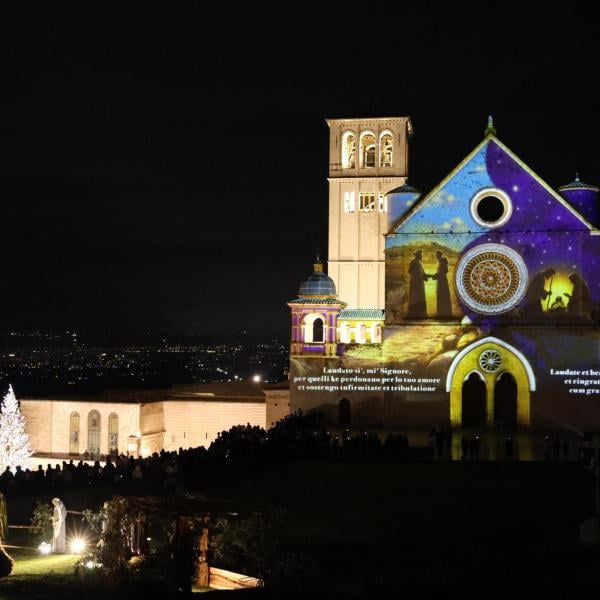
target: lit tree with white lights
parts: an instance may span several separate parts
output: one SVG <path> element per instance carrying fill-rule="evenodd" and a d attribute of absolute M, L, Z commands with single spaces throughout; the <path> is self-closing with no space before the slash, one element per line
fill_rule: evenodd
<path fill-rule="evenodd" d="M 32 454 L 28 436 L 25 430 L 25 420 L 20 411 L 18 402 L 11 385 L 9 385 L 9 390 L 0 404 L 0 473 L 4 471 L 8 465 L 14 473 L 16 465 L 24 465 L 26 461 Z"/>

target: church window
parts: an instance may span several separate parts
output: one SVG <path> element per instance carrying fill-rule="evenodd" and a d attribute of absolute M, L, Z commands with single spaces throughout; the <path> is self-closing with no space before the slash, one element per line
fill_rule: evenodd
<path fill-rule="evenodd" d="M 355 339 L 356 343 L 361 344 L 362 344 L 366 343 L 366 328 L 364 323 L 357 323 L 355 327 Z"/>
<path fill-rule="evenodd" d="M 70 415 L 69 447 L 69 454 L 79 454 L 79 438 L 80 418 L 79 413 L 73 411 Z"/>
<path fill-rule="evenodd" d="M 384 131 L 380 137 L 380 160 L 379 167 L 393 167 L 393 137 L 392 133 L 388 131 Z"/>
<path fill-rule="evenodd" d="M 326 330 L 324 318 L 320 313 L 312 313 L 305 316 L 303 320 L 304 340 L 307 343 L 323 343 L 325 340 L 325 330 Z"/>
<path fill-rule="evenodd" d="M 373 323 L 370 329 L 370 333 L 371 343 L 378 344 L 376 343 L 381 343 L 382 339 L 382 329 L 380 323 Z"/>
<path fill-rule="evenodd" d="M 359 192 L 359 212 L 387 212 L 387 197 L 381 192 L 376 196 L 375 192 Z"/>
<path fill-rule="evenodd" d="M 96 410 L 91 410 L 88 415 L 88 438 L 87 451 L 92 455 L 98 455 L 100 452 L 100 436 L 101 420 L 100 413 Z"/>
<path fill-rule="evenodd" d="M 350 169 L 355 167 L 355 155 L 356 137 L 354 133 L 350 131 L 348 131 L 343 134 L 342 139 L 342 168 Z"/>
<path fill-rule="evenodd" d="M 318 318 L 314 320 L 312 327 L 312 334 L 313 342 L 324 342 L 324 324 L 322 319 Z"/>
<path fill-rule="evenodd" d="M 376 210 L 375 199 L 375 192 L 360 192 L 359 195 L 359 212 L 372 212 Z"/>
<path fill-rule="evenodd" d="M 506 223 L 512 214 L 512 204 L 510 198 L 504 191 L 494 188 L 486 188 L 478 192 L 471 201 L 470 209 L 473 219 L 480 225 L 487 228 L 492 228 L 497 227 Z"/>
<path fill-rule="evenodd" d="M 355 211 L 355 192 L 344 192 L 344 213 L 351 213 Z"/>
<path fill-rule="evenodd" d="M 375 158 L 376 156 L 376 148 L 375 135 L 371 132 L 366 131 L 361 133 L 360 140 L 360 151 L 361 167 L 368 168 L 372 168 L 376 166 Z"/>
<path fill-rule="evenodd" d="M 347 344 L 351 343 L 351 327 L 349 323 L 345 322 L 340 326 L 340 342 L 343 343 Z"/>
<path fill-rule="evenodd" d="M 115 413 L 110 413 L 108 421 L 108 449 L 110 454 L 118 454 L 118 415 Z"/>

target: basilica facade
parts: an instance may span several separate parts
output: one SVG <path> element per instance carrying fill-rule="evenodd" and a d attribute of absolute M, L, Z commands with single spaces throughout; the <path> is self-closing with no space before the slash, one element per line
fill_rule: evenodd
<path fill-rule="evenodd" d="M 437 426 L 584 431 L 600 431 L 600 215 L 597 187 L 576 179 L 555 191 L 500 140 L 490 119 L 482 141 L 433 189 L 424 195 L 408 184 L 408 140 L 413 131 L 409 117 L 330 120 L 329 205 L 329 269 L 326 275 L 320 259 L 300 287 L 298 296 L 288 303 L 291 310 L 290 408 L 322 412 L 333 423 L 381 426 L 428 427 Z"/>

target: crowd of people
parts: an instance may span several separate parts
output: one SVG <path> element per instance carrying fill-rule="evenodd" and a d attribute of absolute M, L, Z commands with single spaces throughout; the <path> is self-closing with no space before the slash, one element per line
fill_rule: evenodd
<path fill-rule="evenodd" d="M 408 459 L 410 453 L 419 450 L 410 448 L 406 435 L 389 433 L 383 441 L 374 433 L 351 434 L 348 430 L 334 435 L 323 427 L 318 417 L 295 414 L 281 421 L 268 431 L 257 426 L 241 425 L 222 432 L 208 447 L 191 448 L 168 452 L 163 450 L 145 458 L 121 455 L 104 457 L 102 461 L 64 460 L 61 465 L 49 466 L 45 469 L 40 465 L 34 470 L 18 467 L 13 471 L 8 467 L 0 476 L 0 491 L 8 496 L 31 493 L 38 494 L 46 492 L 56 494 L 64 490 L 96 485 L 117 486 L 129 481 L 142 482 L 159 487 L 166 493 L 174 491 L 178 486 L 191 484 L 217 477 L 240 464 L 265 464 L 288 459 L 312 460 L 319 459 L 370 458 Z"/>
<path fill-rule="evenodd" d="M 229 476 L 237 468 L 262 468 L 285 460 L 341 460 L 364 459 L 387 460 L 444 460 L 448 459 L 479 460 L 482 439 L 475 433 L 469 438 L 462 433 L 460 443 L 450 428 L 432 429 L 427 447 L 411 447 L 405 434 L 389 433 L 383 439 L 374 432 L 351 433 L 348 429 L 336 432 L 328 431 L 317 415 L 292 414 L 267 431 L 257 426 L 241 425 L 222 432 L 209 446 L 160 452 L 144 458 L 123 455 L 106 457 L 102 461 L 64 460 L 61 465 L 42 467 L 33 470 L 17 467 L 14 472 L 8 468 L 0 476 L 0 491 L 8 496 L 23 494 L 59 493 L 64 490 L 87 486 L 118 486 L 128 482 L 139 482 L 141 486 L 154 492 L 172 493 L 179 487 L 197 489 L 216 479 Z M 547 437 L 545 448 L 546 460 L 567 460 L 569 455 L 569 442 Z M 511 460 L 516 453 L 511 435 L 506 435 L 504 459 Z"/>

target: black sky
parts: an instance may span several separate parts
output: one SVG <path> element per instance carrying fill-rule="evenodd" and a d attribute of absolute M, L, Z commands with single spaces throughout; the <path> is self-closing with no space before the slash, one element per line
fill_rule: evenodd
<path fill-rule="evenodd" d="M 577 169 L 586 181 L 600 183 L 597 41 L 596 21 L 584 4 L 570 3 L 555 13 L 501 3 L 455 4 L 441 12 L 436 3 L 378 3 L 358 12 L 349 5 L 281 4 L 276 11 L 256 3 L 208 8 L 201 2 L 111 3 L 54 2 L 2 7 L 2 91 L 0 99 L 0 203 L 3 286 L 0 329 L 59 328 L 201 332 L 244 327 L 253 332 L 287 332 L 287 301 L 294 296 L 300 279 L 309 273 L 315 247 L 327 248 L 327 117 L 411 115 L 416 132 L 411 144 L 410 182 L 426 192 L 480 142 L 488 113 L 493 113 L 500 138 L 554 187 L 571 180 Z"/>

